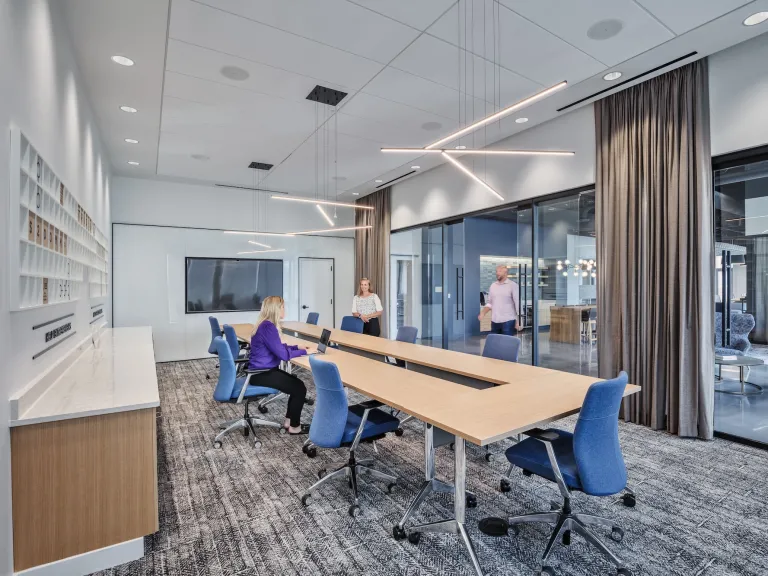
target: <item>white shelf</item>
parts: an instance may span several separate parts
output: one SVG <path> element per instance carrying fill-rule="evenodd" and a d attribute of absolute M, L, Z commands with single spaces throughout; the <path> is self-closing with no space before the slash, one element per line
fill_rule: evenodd
<path fill-rule="evenodd" d="M 97 227 L 85 209 L 20 130 L 13 128 L 11 142 L 11 206 L 19 205 L 16 223 L 10 222 L 11 310 L 21 310 L 42 307 L 77 300 L 86 286 L 89 298 L 100 297 L 107 294 L 109 249 L 106 237 Z"/>

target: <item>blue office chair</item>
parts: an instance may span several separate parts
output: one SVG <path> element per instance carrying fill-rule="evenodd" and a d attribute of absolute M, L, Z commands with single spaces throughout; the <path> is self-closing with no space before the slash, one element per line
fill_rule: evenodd
<path fill-rule="evenodd" d="M 337 367 L 334 363 L 321 360 L 314 356 L 310 356 L 309 360 L 316 389 L 316 405 L 309 433 L 309 438 L 302 450 L 309 458 L 316 457 L 316 448 L 332 448 L 349 447 L 349 458 L 347 463 L 327 474 L 325 468 L 318 472 L 319 480 L 308 489 L 301 499 L 302 503 L 306 506 L 311 495 L 319 486 L 335 478 L 346 477 L 353 492 L 354 502 L 348 509 L 349 514 L 354 517 L 359 512 L 358 497 L 358 475 L 367 474 L 374 478 L 388 483 L 387 489 L 390 493 L 397 480 L 395 476 L 383 473 L 372 468 L 373 460 L 356 460 L 355 451 L 361 441 L 372 442 L 385 437 L 386 433 L 395 431 L 399 424 L 397 419 L 379 409 L 382 405 L 379 401 L 372 400 L 350 406 Z"/>
<path fill-rule="evenodd" d="M 219 336 L 213 340 L 219 357 L 220 367 L 219 378 L 213 396 L 217 402 L 228 403 L 244 404 L 244 414 L 242 418 L 224 422 L 220 427 L 224 429 L 216 436 L 213 447 L 220 448 L 222 444 L 221 439 L 227 434 L 235 430 L 242 430 L 243 436 L 253 435 L 255 447 L 260 447 L 261 443 L 256 437 L 255 426 L 263 426 L 273 428 L 279 428 L 281 433 L 286 432 L 280 423 L 263 420 L 250 416 L 249 411 L 249 403 L 253 400 L 279 394 L 278 390 L 271 388 L 250 385 L 251 376 L 263 371 L 248 371 L 244 377 L 237 377 L 235 364 L 229 344 Z"/>
<path fill-rule="evenodd" d="M 555 543 L 562 533 L 563 544 L 569 544 L 572 530 L 596 548 L 617 567 L 617 575 L 631 576 L 631 570 L 590 531 L 589 526 L 606 526 L 611 528 L 611 538 L 620 543 L 625 533 L 609 519 L 587 514 L 573 513 L 571 506 L 571 489 L 595 496 L 610 496 L 626 490 L 624 504 L 631 507 L 635 504 L 634 494 L 627 487 L 627 473 L 618 438 L 618 415 L 624 390 L 628 380 L 626 372 L 621 372 L 617 378 L 592 384 L 587 393 L 573 434 L 559 429 L 533 429 L 526 432 L 527 438 L 507 449 L 506 456 L 511 466 L 521 467 L 525 475 L 535 474 L 558 484 L 564 504 L 553 506 L 553 511 L 516 516 L 508 520 L 516 535 L 519 524 L 545 522 L 555 526 L 541 559 L 541 574 L 554 574 L 554 569 L 545 565 Z M 505 477 L 501 486 L 502 491 L 509 491 L 509 484 Z"/>
<path fill-rule="evenodd" d="M 521 339 L 514 336 L 499 334 L 489 334 L 486 339 L 482 354 L 483 357 L 492 358 L 512 362 L 518 362 L 519 352 L 521 345 Z"/>
<path fill-rule="evenodd" d="M 343 316 L 340 330 L 348 331 L 356 333 L 362 333 L 363 331 L 364 322 L 360 318 L 352 316 Z"/>
<path fill-rule="evenodd" d="M 208 354 L 217 355 L 216 347 L 214 343 L 214 339 L 221 336 L 221 329 L 217 318 L 210 316 L 209 320 L 211 331 L 211 339 L 208 350 Z M 210 375 L 206 373 L 206 379 L 210 379 Z M 216 368 L 220 367 L 217 363 Z"/>
<path fill-rule="evenodd" d="M 306 323 L 314 325 L 318 324 L 319 317 L 319 313 L 315 312 L 309 312 L 306 321 Z"/>

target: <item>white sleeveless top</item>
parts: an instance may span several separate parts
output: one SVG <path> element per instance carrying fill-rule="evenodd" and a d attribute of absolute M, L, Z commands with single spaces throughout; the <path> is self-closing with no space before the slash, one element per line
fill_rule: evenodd
<path fill-rule="evenodd" d="M 364 315 L 370 315 L 376 312 L 382 311 L 383 309 L 381 302 L 378 296 L 374 293 L 369 295 L 368 297 L 362 297 L 355 295 L 353 299 L 352 312 Z"/>

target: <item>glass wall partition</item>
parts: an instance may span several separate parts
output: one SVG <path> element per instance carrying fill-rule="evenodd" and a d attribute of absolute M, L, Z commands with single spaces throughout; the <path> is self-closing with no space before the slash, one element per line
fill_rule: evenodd
<path fill-rule="evenodd" d="M 716 281 L 715 306 L 715 405 L 715 432 L 768 445 L 768 384 L 768 368 L 764 365 L 768 357 L 768 160 L 756 158 L 752 160 L 727 161 L 714 171 L 715 277 Z"/>

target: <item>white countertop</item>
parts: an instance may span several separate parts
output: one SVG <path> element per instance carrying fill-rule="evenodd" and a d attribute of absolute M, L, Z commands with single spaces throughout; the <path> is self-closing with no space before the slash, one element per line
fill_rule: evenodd
<path fill-rule="evenodd" d="M 35 403 L 15 420 L 10 420 L 11 427 L 156 407 L 160 406 L 151 327 L 146 327 L 103 329 L 97 347 L 89 346 L 57 380 L 53 382 Z"/>

